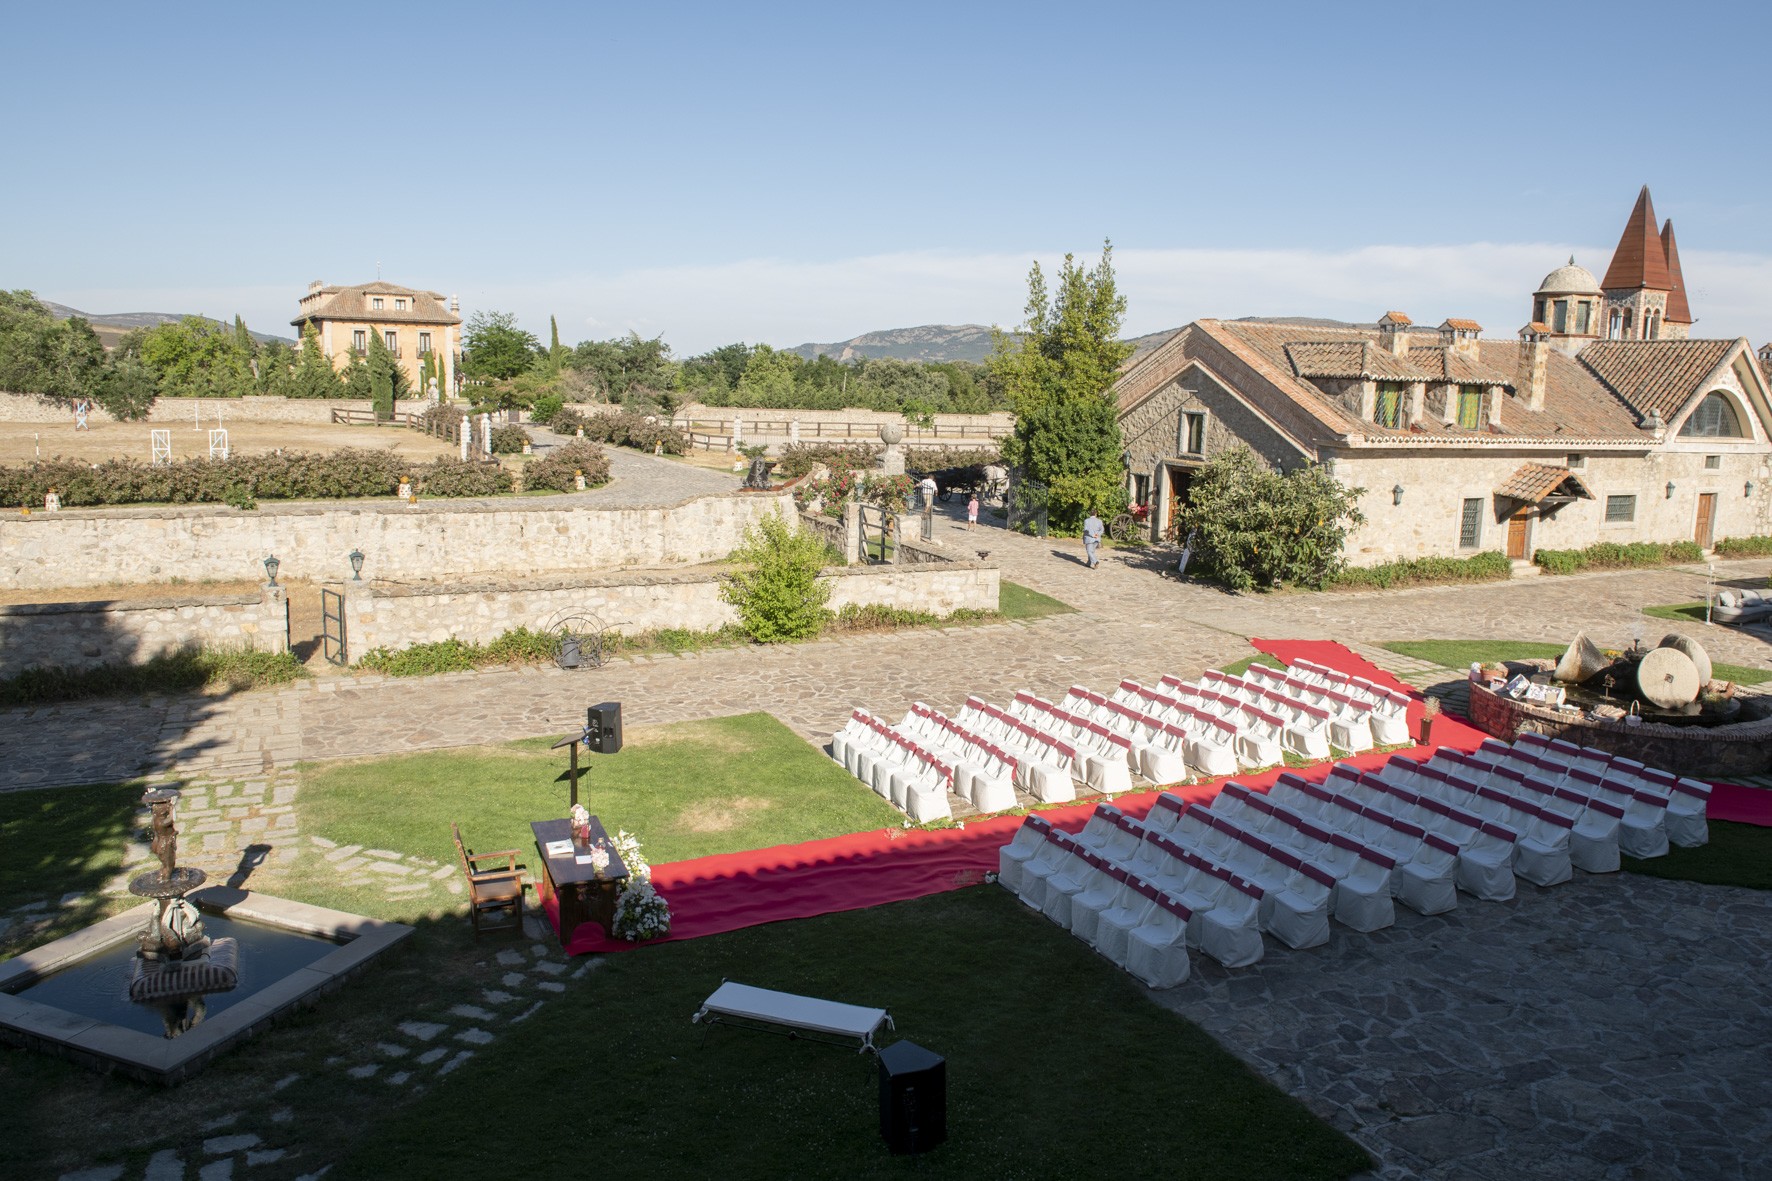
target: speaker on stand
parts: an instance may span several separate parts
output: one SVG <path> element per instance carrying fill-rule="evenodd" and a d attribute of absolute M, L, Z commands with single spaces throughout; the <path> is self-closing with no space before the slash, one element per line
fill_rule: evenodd
<path fill-rule="evenodd" d="M 920 1153 L 936 1147 L 946 1139 L 946 1109 L 945 1058 L 909 1041 L 899 1041 L 878 1052 L 882 1135 L 892 1154 Z"/>

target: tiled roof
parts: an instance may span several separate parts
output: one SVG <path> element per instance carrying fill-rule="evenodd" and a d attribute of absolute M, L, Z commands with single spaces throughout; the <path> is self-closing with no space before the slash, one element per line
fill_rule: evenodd
<path fill-rule="evenodd" d="M 1447 318 L 1440 327 L 1463 331 L 1481 332 L 1483 326 L 1471 319 Z"/>
<path fill-rule="evenodd" d="M 1593 496 L 1580 479 L 1566 468 L 1526 462 L 1495 490 L 1497 496 L 1506 497 L 1530 504 L 1537 504 L 1555 491 L 1570 497 L 1592 500 Z"/>
<path fill-rule="evenodd" d="M 1412 319 L 1401 311 L 1389 310 L 1380 319 L 1380 324 L 1388 322 L 1407 327 L 1413 323 Z"/>
<path fill-rule="evenodd" d="M 311 320 L 365 320 L 377 322 L 457 325 L 461 318 L 447 309 L 441 293 L 406 288 L 379 282 L 343 287 L 322 287 L 318 293 L 322 298 L 318 303 L 304 308 L 290 324 L 300 327 Z M 408 298 L 410 305 L 406 310 L 396 310 L 392 301 L 395 296 Z M 385 297 L 381 309 L 371 309 L 371 296 Z"/>
<path fill-rule="evenodd" d="M 1287 343 L 1284 347 L 1294 372 L 1300 377 L 1358 379 L 1397 381 L 1418 381 L 1428 379 L 1411 357 L 1397 356 L 1387 349 L 1376 347 L 1371 340 L 1362 338 L 1353 340 Z"/>
<path fill-rule="evenodd" d="M 1653 410 L 1667 420 L 1699 390 L 1699 384 L 1719 366 L 1737 342 L 1726 340 L 1664 340 L 1660 341 L 1596 341 L 1583 348 L 1578 359 L 1616 395 L 1645 418 Z"/>
<path fill-rule="evenodd" d="M 1428 347 L 1412 347 L 1408 359 L 1426 375 L 1419 380 L 1442 383 L 1455 382 L 1468 384 L 1507 385 L 1513 381 L 1512 372 L 1495 369 L 1478 361 L 1474 361 L 1446 347 L 1432 346 Z"/>
<path fill-rule="evenodd" d="M 1649 191 L 1645 184 L 1640 193 L 1601 285 L 1607 291 L 1646 288 L 1666 291 L 1671 285 L 1665 250 L 1655 227 L 1655 217 Z"/>

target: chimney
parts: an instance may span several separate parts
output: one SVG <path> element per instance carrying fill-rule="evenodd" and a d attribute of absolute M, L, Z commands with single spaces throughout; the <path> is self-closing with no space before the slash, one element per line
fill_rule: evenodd
<path fill-rule="evenodd" d="M 1538 413 L 1544 409 L 1549 351 L 1551 347 L 1546 339 L 1551 329 L 1542 322 L 1534 321 L 1521 329 L 1519 335 L 1521 340 L 1518 369 L 1515 381 L 1515 395 L 1523 400 L 1527 409 Z"/>
<path fill-rule="evenodd" d="M 1479 361 L 1478 343 L 1482 329 L 1474 320 L 1449 318 L 1439 326 L 1440 344 L 1453 354 L 1473 362 Z"/>
<path fill-rule="evenodd" d="M 1397 311 L 1388 311 L 1378 320 L 1379 345 L 1397 356 L 1406 356 L 1409 350 L 1410 341 L 1407 329 L 1413 324 L 1409 316 Z"/>
<path fill-rule="evenodd" d="M 455 294 L 451 294 L 449 301 L 449 309 L 451 313 L 458 314 L 460 310 L 459 297 Z"/>
<path fill-rule="evenodd" d="M 310 295 L 318 293 L 324 285 L 322 280 L 313 280 L 308 286 L 308 292 Z"/>

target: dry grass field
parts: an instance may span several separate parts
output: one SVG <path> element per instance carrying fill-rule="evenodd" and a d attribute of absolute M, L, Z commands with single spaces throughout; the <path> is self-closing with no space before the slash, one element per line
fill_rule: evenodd
<path fill-rule="evenodd" d="M 59 456 L 96 462 L 112 458 L 131 458 L 146 462 L 151 458 L 149 431 L 155 428 L 169 428 L 174 459 L 208 456 L 209 429 L 216 425 L 209 412 L 214 403 L 205 401 L 202 429 L 192 423 L 130 423 L 94 422 L 90 431 L 74 431 L 71 413 L 66 423 L 0 423 L 0 464 L 16 465 Z M 230 451 L 237 454 L 261 454 L 277 450 L 327 452 L 347 447 L 390 449 L 402 456 L 421 461 L 451 455 L 457 450 L 451 444 L 405 427 L 392 427 L 228 421 L 224 412 L 223 426 L 228 430 Z"/>

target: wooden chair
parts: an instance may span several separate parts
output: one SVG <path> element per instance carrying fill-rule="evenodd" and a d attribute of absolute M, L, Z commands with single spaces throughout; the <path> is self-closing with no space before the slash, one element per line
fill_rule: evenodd
<path fill-rule="evenodd" d="M 453 838 L 466 878 L 470 902 L 470 911 L 476 938 L 486 933 L 508 931 L 521 938 L 523 918 L 523 880 L 517 865 L 517 851 L 473 854 L 465 847 L 457 824 L 451 823 Z M 478 861 L 492 861 L 503 859 L 504 865 L 502 869 L 482 870 L 477 867 Z"/>

